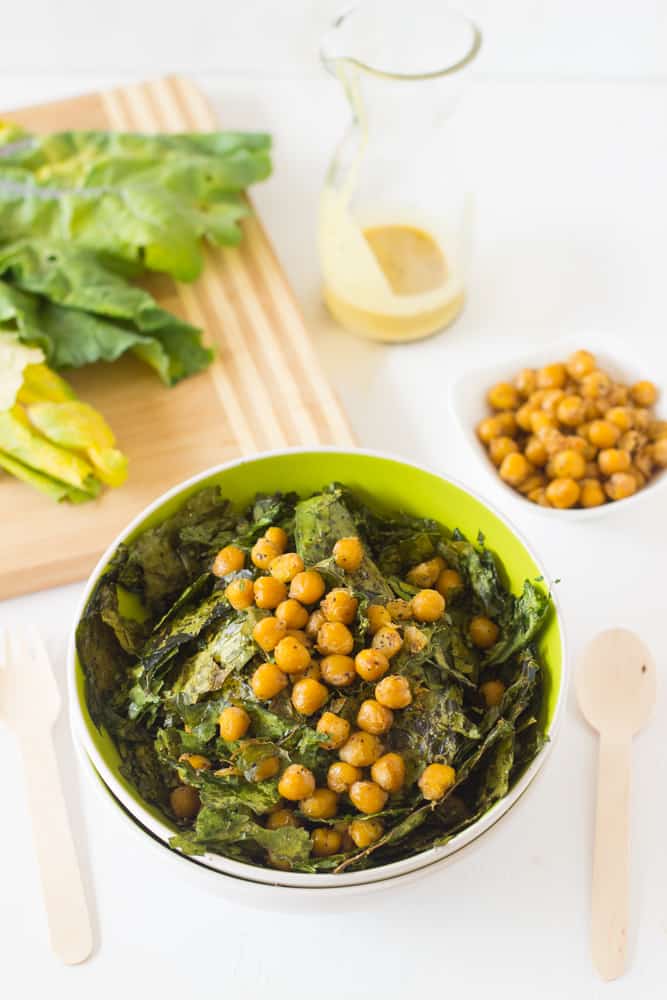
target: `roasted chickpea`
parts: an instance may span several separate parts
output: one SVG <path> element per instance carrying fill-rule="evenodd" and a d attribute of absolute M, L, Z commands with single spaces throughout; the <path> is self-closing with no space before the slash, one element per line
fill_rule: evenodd
<path fill-rule="evenodd" d="M 273 616 L 269 616 L 262 619 L 254 626 L 252 635 L 255 642 L 266 652 L 272 651 L 286 634 L 286 629 L 283 623 Z"/>
<path fill-rule="evenodd" d="M 487 400 L 492 408 L 498 410 L 509 410 L 516 409 L 519 404 L 519 393 L 516 387 L 508 382 L 500 382 L 493 386 L 489 390 L 487 394 Z"/>
<path fill-rule="evenodd" d="M 231 581 L 225 590 L 225 594 L 231 605 L 236 610 L 242 610 L 251 606 L 254 601 L 254 594 L 253 583 L 250 579 L 244 578 L 238 578 Z"/>
<path fill-rule="evenodd" d="M 656 419 L 650 421 L 648 429 L 649 438 L 653 441 L 656 441 L 667 437 L 667 421 Z"/>
<path fill-rule="evenodd" d="M 275 546 L 280 554 L 284 553 L 287 547 L 288 541 L 288 536 L 284 529 L 278 526 L 272 526 L 267 529 L 264 537 Z"/>
<path fill-rule="evenodd" d="M 619 428 L 614 424 L 606 420 L 593 420 L 588 429 L 588 437 L 592 444 L 599 448 L 612 448 L 617 442 L 621 433 Z"/>
<path fill-rule="evenodd" d="M 222 711 L 218 719 L 219 732 L 221 739 L 228 741 L 233 741 L 241 739 L 246 734 L 251 722 L 250 717 L 243 707 L 235 706 L 229 706 Z"/>
<path fill-rule="evenodd" d="M 507 456 L 503 461 L 500 467 L 499 473 L 501 478 L 511 486 L 518 486 L 531 473 L 532 468 L 525 456 L 520 453 L 515 453 Z"/>
<path fill-rule="evenodd" d="M 407 707 L 412 701 L 412 695 L 410 685 L 408 679 L 400 675 L 388 675 L 378 682 L 375 688 L 375 697 L 378 703 L 390 709 L 401 709 Z"/>
<path fill-rule="evenodd" d="M 379 680 L 389 669 L 389 660 L 384 650 L 371 648 L 360 650 L 354 659 L 354 665 L 356 673 L 364 680 L 369 681 Z"/>
<path fill-rule="evenodd" d="M 536 434 L 544 430 L 548 429 L 557 430 L 557 422 L 556 417 L 542 410 L 536 410 L 531 414 L 530 421 L 530 429 Z"/>
<path fill-rule="evenodd" d="M 579 499 L 580 495 L 580 487 L 577 481 L 572 478 L 555 478 L 550 482 L 546 488 L 546 496 L 551 506 L 560 509 L 566 509 L 575 506 Z"/>
<path fill-rule="evenodd" d="M 524 453 L 526 458 L 531 465 L 535 467 L 542 467 L 547 463 L 548 457 L 547 451 L 544 444 L 537 436 L 531 435 L 526 442 L 524 448 Z"/>
<path fill-rule="evenodd" d="M 252 781 L 259 782 L 271 779 L 277 774 L 280 768 L 280 758 L 277 756 L 268 756 L 258 761 L 252 769 Z"/>
<path fill-rule="evenodd" d="M 287 677 L 279 668 L 275 663 L 267 662 L 259 666 L 252 675 L 250 683 L 252 689 L 255 696 L 258 700 L 270 700 L 283 690 L 287 684 Z"/>
<path fill-rule="evenodd" d="M 326 749 L 334 750 L 339 748 L 348 740 L 350 733 L 350 725 L 348 721 L 332 712 L 327 711 L 323 713 L 317 724 L 316 731 L 328 737 L 328 741 L 321 745 Z"/>
<path fill-rule="evenodd" d="M 556 417 L 557 409 L 560 403 L 565 397 L 565 393 L 563 389 L 549 389 L 545 391 L 541 406 L 542 411 L 548 414 L 555 419 Z"/>
<path fill-rule="evenodd" d="M 410 653 L 416 653 L 420 652 L 428 645 L 429 639 L 422 630 L 411 624 L 404 626 L 403 637 L 403 648 Z"/>
<path fill-rule="evenodd" d="M 209 770 L 211 767 L 211 762 L 204 756 L 200 754 L 185 752 L 180 755 L 178 759 L 181 762 L 187 763 L 195 770 Z"/>
<path fill-rule="evenodd" d="M 320 628 L 325 621 L 326 620 L 324 614 L 320 609 L 316 609 L 309 616 L 305 631 L 307 635 L 310 639 L 315 640 Z"/>
<path fill-rule="evenodd" d="M 333 548 L 333 552 L 334 560 L 338 566 L 348 572 L 353 573 L 357 571 L 361 565 L 364 557 L 364 550 L 360 539 L 355 536 L 338 539 Z"/>
<path fill-rule="evenodd" d="M 368 605 L 367 615 L 372 636 L 384 626 L 391 626 L 392 623 L 390 614 L 386 608 L 380 605 Z"/>
<path fill-rule="evenodd" d="M 587 478 L 581 481 L 581 485 L 580 503 L 583 508 L 589 508 L 599 506 L 606 502 L 605 494 L 601 484 L 598 479 L 592 478 Z"/>
<path fill-rule="evenodd" d="M 549 507 L 550 505 L 546 497 L 546 488 L 540 487 L 530 491 L 527 495 L 530 501 L 541 506 Z"/>
<path fill-rule="evenodd" d="M 463 585 L 463 581 L 460 575 L 457 571 L 450 569 L 445 569 L 440 574 L 436 583 L 436 588 L 446 599 L 454 592 L 460 589 Z"/>
<path fill-rule="evenodd" d="M 212 568 L 213 574 L 219 577 L 223 577 L 232 572 L 239 571 L 244 567 L 245 561 L 245 553 L 237 546 L 233 545 L 229 545 L 222 548 L 218 553 L 213 563 Z"/>
<path fill-rule="evenodd" d="M 305 627 L 309 620 L 309 613 L 299 602 L 293 599 L 285 599 L 279 603 L 276 609 L 276 618 L 288 629 L 301 629 Z"/>
<path fill-rule="evenodd" d="M 519 446 L 515 440 L 506 436 L 500 436 L 492 440 L 488 446 L 488 452 L 492 462 L 498 467 L 508 455 L 519 451 Z"/>
<path fill-rule="evenodd" d="M 286 636 L 280 640 L 275 648 L 274 654 L 276 663 L 280 670 L 287 674 L 295 674 L 305 670 L 308 666 L 310 662 L 310 654 L 305 645 L 294 636 Z"/>
<path fill-rule="evenodd" d="M 343 761 L 338 761 L 331 764 L 327 773 L 327 783 L 329 788 L 333 791 L 339 794 L 346 793 L 354 782 L 361 780 L 362 776 L 361 768 L 352 765 Z"/>
<path fill-rule="evenodd" d="M 532 429 L 532 417 L 534 413 L 538 411 L 538 406 L 531 402 L 527 402 L 520 407 L 516 412 L 516 417 L 515 417 L 518 427 L 525 432 L 530 432 Z M 490 444 L 490 438 L 489 442 L 484 442 Z"/>
<path fill-rule="evenodd" d="M 477 426 L 477 433 L 480 439 L 483 443 L 488 445 L 494 438 L 503 435 L 502 421 L 500 419 L 500 414 L 491 417 L 484 418 Z"/>
<path fill-rule="evenodd" d="M 585 408 L 584 403 L 581 397 L 577 395 L 565 395 L 559 402 L 556 409 L 556 415 L 560 423 L 570 427 L 577 427 L 584 421 L 585 415 Z"/>
<path fill-rule="evenodd" d="M 514 383 L 520 395 L 524 398 L 528 398 L 537 387 L 537 379 L 534 369 L 528 368 L 524 368 L 519 371 L 515 377 Z"/>
<path fill-rule="evenodd" d="M 289 592 L 289 597 L 299 601 L 303 604 L 313 604 L 320 600 L 325 591 L 325 583 L 321 575 L 316 570 L 307 570 L 297 574 L 291 581 Z"/>
<path fill-rule="evenodd" d="M 254 597 L 256 606 L 263 609 L 273 610 L 277 608 L 279 604 L 285 600 L 287 595 L 286 585 L 282 582 L 272 576 L 261 576 L 256 579 L 253 584 Z"/>
<path fill-rule="evenodd" d="M 434 801 L 443 798 L 447 791 L 455 784 L 456 778 L 456 772 L 451 766 L 439 763 L 432 763 L 425 768 L 418 781 L 418 785 L 424 797 L 429 800 Z"/>
<path fill-rule="evenodd" d="M 496 643 L 499 633 L 499 628 L 492 620 L 485 616 L 474 616 L 469 623 L 469 634 L 473 644 L 479 648 L 486 649 L 490 648 Z"/>
<path fill-rule="evenodd" d="M 406 771 L 404 760 L 398 753 L 390 752 L 380 757 L 371 767 L 371 774 L 372 780 L 387 792 L 394 793 L 400 790 L 404 783 Z"/>
<path fill-rule="evenodd" d="M 310 820 L 320 820 L 333 818 L 336 814 L 338 806 L 337 794 L 328 788 L 316 788 L 314 792 L 309 796 L 300 801 L 299 806 L 300 811 Z"/>
<path fill-rule="evenodd" d="M 400 651 L 402 644 L 402 640 L 399 631 L 392 627 L 382 627 L 374 635 L 371 643 L 373 650 L 383 653 L 385 657 L 390 658 Z M 378 678 L 371 677 L 366 679 L 374 680 Z M 358 663 L 357 670 L 359 671 Z"/>
<path fill-rule="evenodd" d="M 199 796 L 196 789 L 187 785 L 179 785 L 170 792 L 169 798 L 171 809 L 178 820 L 186 820 L 193 819 L 197 814 L 201 805 Z"/>
<path fill-rule="evenodd" d="M 582 349 L 576 351 L 568 357 L 566 366 L 568 374 L 574 379 L 579 380 L 595 370 L 596 361 L 595 356 L 588 351 Z"/>
<path fill-rule="evenodd" d="M 605 491 L 611 500 L 618 500 L 626 498 L 633 495 L 637 490 L 637 484 L 636 480 L 631 474 L 620 472 L 612 475 L 605 485 Z"/>
<path fill-rule="evenodd" d="M 553 363 L 544 366 L 537 371 L 536 377 L 536 381 L 538 388 L 550 389 L 555 388 L 562 388 L 565 384 L 567 375 L 565 367 L 562 363 Z"/>
<path fill-rule="evenodd" d="M 497 414 L 501 434 L 510 437 L 514 437 L 517 433 L 517 425 L 516 418 L 513 412 L 509 411 L 504 411 Z"/>
<path fill-rule="evenodd" d="M 618 427 L 620 431 L 625 432 L 632 428 L 634 421 L 634 416 L 633 411 L 630 407 L 624 406 L 615 406 L 608 409 L 605 415 L 605 419 Z"/>
<path fill-rule="evenodd" d="M 354 783 L 350 788 L 348 794 L 353 805 L 361 812 L 368 814 L 373 814 L 381 811 L 385 806 L 388 796 L 386 791 L 373 781 L 366 781 L 362 780 Z"/>
<path fill-rule="evenodd" d="M 422 588 L 427 588 L 433 586 L 439 575 L 445 568 L 445 563 L 441 556 L 437 556 L 427 561 L 422 562 L 416 565 L 409 570 L 406 577 L 407 581 L 414 586 Z M 387 606 L 391 614 L 391 607 Z"/>
<path fill-rule="evenodd" d="M 593 400 L 597 400 L 606 395 L 610 392 L 612 385 L 611 380 L 607 374 L 598 370 L 594 370 L 584 375 L 581 379 L 580 393 L 586 399 Z"/>
<path fill-rule="evenodd" d="M 349 825 L 348 829 L 349 835 L 356 846 L 361 849 L 366 849 L 382 837 L 383 829 L 382 824 L 376 820 L 367 820 L 355 819 Z"/>
<path fill-rule="evenodd" d="M 667 437 L 656 440 L 652 446 L 651 452 L 653 460 L 659 467 L 663 468 L 667 467 Z"/>
<path fill-rule="evenodd" d="M 322 678 L 330 685 L 337 688 L 349 686 L 355 681 L 356 677 L 355 662 L 350 656 L 337 654 L 333 654 L 323 658 L 320 663 Z"/>
<path fill-rule="evenodd" d="M 382 746 L 376 735 L 363 731 L 358 731 L 353 733 L 339 751 L 339 756 L 341 760 L 356 767 L 367 767 L 372 765 L 382 753 Z"/>
<path fill-rule="evenodd" d="M 359 708 L 356 721 L 359 728 L 364 731 L 376 735 L 380 735 L 388 731 L 391 727 L 393 723 L 393 712 L 388 708 L 373 699 L 368 699 L 362 702 Z"/>
<path fill-rule="evenodd" d="M 541 473 L 535 473 L 522 482 L 518 489 L 521 494 L 527 495 L 539 488 L 543 488 L 546 484 L 546 478 L 544 474 L 540 472 Z"/>
<path fill-rule="evenodd" d="M 501 680 L 497 679 L 493 679 L 480 684 L 480 691 L 487 707 L 496 707 L 501 703 L 505 690 L 505 686 Z"/>
<path fill-rule="evenodd" d="M 327 621 L 341 623 L 345 625 L 351 624 L 354 620 L 357 611 L 358 601 L 349 591 L 343 588 L 333 588 L 321 602 L 320 607 Z"/>
<path fill-rule="evenodd" d="M 425 589 L 419 591 L 412 599 L 412 609 L 414 618 L 421 622 L 434 622 L 441 618 L 445 610 L 445 599 L 439 591 L 432 589 Z"/>
<path fill-rule="evenodd" d="M 399 598 L 388 601 L 386 608 L 393 620 L 400 621 L 409 621 L 413 616 L 412 602 Z"/>
<path fill-rule="evenodd" d="M 299 714 L 306 715 L 310 715 L 317 711 L 323 706 L 327 699 L 329 691 L 324 684 L 312 678 L 305 677 L 297 681 L 292 688 L 291 700 L 294 707 Z"/>
<path fill-rule="evenodd" d="M 340 852 L 343 838 L 340 832 L 323 826 L 312 831 L 311 835 L 313 855 L 317 857 L 328 857 L 336 854 Z"/>
<path fill-rule="evenodd" d="M 626 451 L 620 449 L 611 448 L 601 450 L 598 455 L 598 463 L 600 470 L 604 476 L 610 476 L 615 473 L 620 472 L 625 472 L 629 469 L 631 462 L 630 454 Z"/>
<path fill-rule="evenodd" d="M 317 646 L 320 652 L 325 655 L 330 655 L 334 654 L 345 655 L 351 653 L 354 645 L 354 638 L 347 626 L 339 622 L 333 622 L 325 621 L 320 628 L 317 635 Z"/>
<path fill-rule="evenodd" d="M 302 557 L 294 552 L 279 555 L 272 560 L 269 568 L 272 576 L 284 583 L 289 583 L 299 574 L 304 571 L 304 565 Z"/>
<path fill-rule="evenodd" d="M 268 570 L 272 562 L 280 553 L 276 545 L 266 538 L 261 538 L 256 541 L 251 550 L 251 559 L 254 565 L 260 569 L 264 570 Z"/>
<path fill-rule="evenodd" d="M 271 830 L 289 827 L 299 827 L 299 821 L 292 810 L 283 807 L 274 810 L 266 817 L 266 827 Z"/>
<path fill-rule="evenodd" d="M 555 454 L 550 461 L 547 470 L 549 475 L 553 478 L 569 478 L 577 480 L 583 478 L 585 473 L 586 461 L 583 455 L 573 449 L 566 449 Z"/>
<path fill-rule="evenodd" d="M 633 402 L 640 407 L 650 407 L 654 405 L 658 396 L 658 392 L 655 384 L 646 380 L 636 382 L 631 388 L 630 392 Z"/>
<path fill-rule="evenodd" d="M 282 798 L 292 801 L 300 801 L 313 794 L 316 786 L 315 777 L 309 769 L 299 764 L 290 764 L 281 776 L 278 785 L 278 791 Z"/>

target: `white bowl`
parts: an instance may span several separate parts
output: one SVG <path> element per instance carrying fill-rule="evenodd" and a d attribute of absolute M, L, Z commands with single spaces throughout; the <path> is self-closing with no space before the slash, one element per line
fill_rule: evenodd
<path fill-rule="evenodd" d="M 329 470 L 333 463 L 381 466 L 384 475 L 391 472 L 417 475 L 425 489 L 463 493 L 474 511 L 470 514 L 479 517 L 481 506 L 499 523 L 495 531 L 512 534 L 534 569 L 550 587 L 549 577 L 541 562 L 519 531 L 498 511 L 472 491 L 454 480 L 400 459 L 374 452 L 320 447 L 273 452 L 233 461 L 204 471 L 165 493 L 140 513 L 110 545 L 91 574 L 77 610 L 68 648 L 67 667 L 71 722 L 74 737 L 106 787 L 138 823 L 167 846 L 175 830 L 156 809 L 143 802 L 118 772 L 117 763 L 109 760 L 109 750 L 90 719 L 85 702 L 83 680 L 77 656 L 75 638 L 76 627 L 99 579 L 118 546 L 166 504 L 171 504 L 200 486 L 227 475 L 240 479 L 246 470 L 257 463 L 298 462 L 297 468 L 322 464 Z M 545 745 L 507 795 L 477 821 L 446 844 L 377 868 L 334 875 L 283 872 L 239 862 L 216 854 L 207 854 L 194 862 L 221 875 L 274 889 L 330 891 L 335 894 L 408 876 L 433 865 L 447 862 L 487 831 L 517 802 L 544 764 L 559 729 L 566 699 L 568 683 L 567 654 L 561 614 L 551 587 L 554 609 L 554 631 L 560 651 L 560 680 Z M 296 485 L 282 479 L 272 486 L 287 489 Z M 494 548 L 492 533 L 487 533 L 488 544 Z M 414 499 L 415 506 L 424 501 L 421 494 Z M 387 497 L 391 496 L 391 487 L 387 485 Z"/>
<path fill-rule="evenodd" d="M 523 367 L 539 367 L 565 358 L 575 350 L 582 348 L 591 350 L 598 358 L 601 368 L 620 381 L 631 384 L 641 379 L 652 378 L 663 391 L 655 408 L 656 418 L 667 419 L 667 387 L 648 362 L 640 359 L 621 342 L 594 334 L 585 334 L 557 340 L 535 352 L 497 361 L 465 373 L 452 384 L 449 397 L 450 409 L 458 425 L 489 480 L 498 485 L 512 502 L 521 506 L 530 505 L 531 509 L 538 511 L 551 518 L 564 518 L 568 520 L 584 520 L 598 517 L 641 503 L 646 497 L 667 486 L 667 476 L 664 471 L 659 472 L 637 493 L 623 500 L 591 508 L 577 508 L 562 510 L 540 506 L 527 499 L 502 480 L 476 433 L 476 427 L 490 412 L 486 399 L 487 390 L 498 381 L 512 381 L 517 372 Z"/>

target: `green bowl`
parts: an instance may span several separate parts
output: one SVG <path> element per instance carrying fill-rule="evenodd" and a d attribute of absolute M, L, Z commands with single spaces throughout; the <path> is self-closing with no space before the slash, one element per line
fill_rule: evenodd
<path fill-rule="evenodd" d="M 118 752 L 107 733 L 96 728 L 87 711 L 84 680 L 76 651 L 74 631 L 97 582 L 121 542 L 127 542 L 173 513 L 186 498 L 206 486 L 218 483 L 224 495 L 241 507 L 249 503 L 256 493 L 293 490 L 305 497 L 333 481 L 343 482 L 376 509 L 401 510 L 413 515 L 432 517 L 450 529 L 457 528 L 473 541 L 481 530 L 488 546 L 500 559 L 512 591 L 519 593 L 526 578 L 542 577 L 547 588 L 550 579 L 535 553 L 507 519 L 466 487 L 450 479 L 393 457 L 368 451 L 331 449 L 276 451 L 209 469 L 168 491 L 136 517 L 108 548 L 89 578 L 71 634 L 68 655 L 68 680 L 74 733 L 104 781 L 137 820 L 166 842 L 174 831 L 162 814 L 144 801 L 120 773 Z M 564 704 L 566 689 L 564 636 L 556 599 L 537 646 L 545 669 L 544 726 L 550 739 L 518 782 L 490 811 L 443 847 L 430 849 L 422 854 L 367 871 L 340 875 L 279 873 L 207 854 L 206 863 L 224 874 L 274 886 L 278 877 L 282 888 L 339 888 L 399 877 L 452 856 L 491 827 L 515 803 L 542 766 L 553 743 Z"/>

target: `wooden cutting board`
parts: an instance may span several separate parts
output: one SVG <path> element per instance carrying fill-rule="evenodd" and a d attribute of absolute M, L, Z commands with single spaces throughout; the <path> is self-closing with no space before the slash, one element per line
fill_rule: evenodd
<path fill-rule="evenodd" d="M 0 599 L 84 578 L 114 536 L 147 504 L 171 486 L 209 466 L 258 451 L 322 444 L 352 445 L 353 441 L 347 420 L 321 368 L 296 301 L 258 218 L 253 215 L 244 222 L 244 238 L 239 249 L 207 249 L 205 274 L 194 284 L 177 284 L 161 276 L 148 285 L 163 306 L 204 329 L 207 341 L 216 348 L 216 359 L 208 370 L 171 388 L 163 387 L 152 370 L 133 358 L 88 367 L 67 375 L 79 396 L 95 405 L 107 418 L 131 464 L 128 482 L 118 490 L 106 490 L 98 500 L 72 507 L 53 501 L 0 473 Z M 33 132 L 96 128 L 146 132 L 209 131 L 221 127 L 200 91 L 187 79 L 172 77 L 4 114 L 0 118 L 17 121 Z"/>

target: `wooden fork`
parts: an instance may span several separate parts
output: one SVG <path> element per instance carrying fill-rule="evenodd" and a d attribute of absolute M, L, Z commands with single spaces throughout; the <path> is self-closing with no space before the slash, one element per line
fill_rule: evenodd
<path fill-rule="evenodd" d="M 61 784 L 53 738 L 53 728 L 61 710 L 61 701 L 51 664 L 41 639 L 33 629 L 12 629 L 11 634 L 0 631 L 0 719 L 7 723 L 17 738 L 24 766 L 28 801 L 52 948 L 66 964 L 79 964 L 91 954 L 93 942 L 90 920 Z"/>

